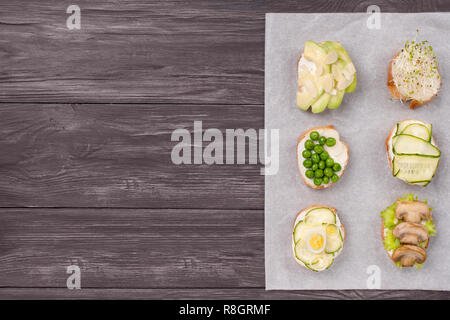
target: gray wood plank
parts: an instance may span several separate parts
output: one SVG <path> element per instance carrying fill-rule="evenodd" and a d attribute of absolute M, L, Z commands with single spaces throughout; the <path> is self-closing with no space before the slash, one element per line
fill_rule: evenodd
<path fill-rule="evenodd" d="M 211 105 L 207 107 L 191 105 L 124 105 L 86 104 L 82 105 L 56 104 L 3 104 L 0 109 L 0 196 L 0 207 L 110 207 L 151 208 L 215 208 L 264 209 L 264 177 L 260 175 L 260 165 L 241 165 L 174 165 L 171 160 L 171 150 L 178 143 L 170 141 L 173 129 L 184 128 L 193 131 L 195 120 L 203 121 L 203 128 L 234 129 L 263 128 L 262 106 L 235 106 Z"/>
<path fill-rule="evenodd" d="M 76 1 L 81 9 L 82 24 L 80 31 L 71 31 L 66 28 L 66 9 L 68 5 L 55 0 L 21 1 L 12 3 L 0 2 L 0 24 L 2 32 L 0 51 L 2 60 L 0 101 L 63 102 L 152 102 L 244 104 L 263 103 L 264 14 L 251 18 L 253 5 L 235 2 L 209 1 L 207 5 L 202 1 L 113 1 Z"/>
<path fill-rule="evenodd" d="M 450 300 L 450 292 L 438 291 L 395 291 L 369 290 L 315 291 L 266 291 L 262 288 L 240 288 L 229 289 L 225 288 L 201 289 L 197 288 L 189 289 L 184 288 L 172 289 L 91 289 L 71 290 L 59 288 L 0 288 L 0 299 L 136 299 L 155 299 L 172 300 L 181 299 L 204 300 L 215 300 L 219 299 L 232 300 L 333 300 L 337 299 L 356 300 L 366 299 L 373 300 L 403 300 L 407 299 L 424 300 Z"/>
<path fill-rule="evenodd" d="M 170 103 L 262 104 L 264 85 L 264 12 L 365 12 L 367 7 L 373 3 L 369 1 L 237 1 L 135 1 L 77 1 L 82 13 L 82 26 L 80 31 L 70 31 L 65 26 L 67 5 L 56 0 L 20 0 L 13 3 L 0 2 L 0 23 L 2 34 L 0 45 L 0 56 L 2 60 L 0 75 L 0 102 L 125 102 Z M 448 2 L 437 1 L 411 1 L 385 2 L 381 5 L 382 11 L 423 11 L 450 10 Z"/>
<path fill-rule="evenodd" d="M 89 209 L 0 209 L 0 287 L 29 288 L 45 287 L 66 288 L 67 266 L 74 264 L 81 268 L 81 288 L 209 288 L 264 287 L 264 277 L 263 212 L 259 210 L 197 210 Z"/>

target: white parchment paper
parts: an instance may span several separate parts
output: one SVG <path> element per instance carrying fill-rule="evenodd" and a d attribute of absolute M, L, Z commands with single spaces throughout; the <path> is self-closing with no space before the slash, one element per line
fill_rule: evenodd
<path fill-rule="evenodd" d="M 381 29 L 367 29 L 368 15 L 363 13 L 337 14 L 266 14 L 265 78 L 265 128 L 280 130 L 280 168 L 278 174 L 265 177 L 265 239 L 266 289 L 372 289 L 370 274 L 378 267 L 380 271 L 380 289 L 425 289 L 450 290 L 450 212 L 448 156 L 450 152 L 450 95 L 447 71 L 450 67 L 450 14 L 443 13 L 403 14 L 381 13 Z M 306 40 L 322 41 L 331 40 L 340 41 L 347 50 L 357 68 L 358 84 L 355 92 L 345 94 L 342 105 L 336 110 L 328 110 L 320 114 L 304 112 L 296 108 L 296 65 Z M 387 256 L 380 237 L 380 211 L 408 192 L 413 192 L 422 200 L 428 197 L 438 232 L 437 236 L 433 237 L 427 252 L 428 256 L 423 268 L 418 271 L 414 268 L 398 269 Z M 430 40 L 437 55 L 443 84 L 438 97 L 426 106 L 413 110 L 397 101 L 390 101 L 390 95 L 386 85 L 388 63 L 405 42 L 414 38 L 416 29 L 420 29 L 419 40 Z M 388 166 L 384 143 L 389 131 L 396 122 L 410 117 L 433 123 L 433 134 L 442 153 L 438 174 L 427 187 L 410 186 L 400 180 L 393 177 Z M 346 230 L 345 248 L 330 270 L 318 273 L 298 266 L 294 260 L 291 249 L 291 236 L 294 218 L 300 210 L 315 203 L 336 207 Z M 337 184 L 325 190 L 313 190 L 304 184 L 297 169 L 296 156 L 296 142 L 301 133 L 311 127 L 333 124 L 350 148 L 350 159 L 345 174 Z"/>

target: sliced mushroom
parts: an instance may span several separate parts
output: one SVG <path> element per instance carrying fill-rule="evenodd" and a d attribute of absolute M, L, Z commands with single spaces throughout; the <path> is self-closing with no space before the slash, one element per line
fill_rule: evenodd
<path fill-rule="evenodd" d="M 407 222 L 402 222 L 393 229 L 393 233 L 394 237 L 398 238 L 401 243 L 417 245 L 421 242 L 428 240 L 429 235 L 427 229 L 423 225 L 415 223 Z"/>
<path fill-rule="evenodd" d="M 402 267 L 412 267 L 416 263 L 421 264 L 425 262 L 426 258 L 426 251 L 422 248 L 418 246 L 408 245 L 403 245 L 395 250 L 392 255 L 392 259 L 396 262 L 401 262 Z"/>
<path fill-rule="evenodd" d="M 419 201 L 398 201 L 395 214 L 398 219 L 401 219 L 407 222 L 419 223 L 423 220 L 428 220 L 430 217 L 430 209 L 426 203 Z"/>

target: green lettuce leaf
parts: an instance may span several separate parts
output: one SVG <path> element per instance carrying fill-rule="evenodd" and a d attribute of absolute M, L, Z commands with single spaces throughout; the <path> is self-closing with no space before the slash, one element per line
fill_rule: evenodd
<path fill-rule="evenodd" d="M 426 227 L 430 236 L 434 236 L 437 232 L 435 228 L 435 225 L 432 219 L 430 219 L 426 221 L 424 226 Z"/>
<path fill-rule="evenodd" d="M 389 229 L 393 229 L 398 222 L 395 215 L 395 209 L 397 204 L 395 202 L 394 204 L 388 207 L 380 213 L 381 217 L 382 218 L 384 222 L 384 226 Z"/>
<path fill-rule="evenodd" d="M 394 250 L 401 246 L 399 239 L 395 238 L 391 230 L 387 230 L 385 234 L 384 241 L 385 249 L 389 251 L 392 250 Z"/>

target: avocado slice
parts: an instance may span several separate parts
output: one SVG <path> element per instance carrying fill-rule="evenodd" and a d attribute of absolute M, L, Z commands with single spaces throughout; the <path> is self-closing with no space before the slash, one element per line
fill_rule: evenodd
<path fill-rule="evenodd" d="M 319 113 L 325 110 L 328 104 L 331 97 L 331 95 L 327 93 L 323 93 L 311 106 L 313 114 L 314 113 Z"/>
<path fill-rule="evenodd" d="M 347 92 L 354 92 L 356 88 L 357 84 L 357 76 L 355 72 L 353 82 L 344 90 Z"/>
<path fill-rule="evenodd" d="M 336 109 L 341 105 L 345 91 L 340 89 L 336 95 L 331 95 L 331 97 L 328 103 L 328 108 L 331 109 Z"/>
<path fill-rule="evenodd" d="M 305 57 L 314 61 L 318 63 L 322 64 L 326 57 L 328 53 L 326 47 L 319 44 L 313 41 L 309 40 L 305 42 L 304 53 Z"/>
<path fill-rule="evenodd" d="M 314 97 L 308 96 L 298 91 L 297 92 L 296 98 L 297 102 L 297 107 L 300 109 L 305 111 L 308 110 L 312 103 L 315 102 L 316 98 Z"/>

